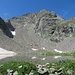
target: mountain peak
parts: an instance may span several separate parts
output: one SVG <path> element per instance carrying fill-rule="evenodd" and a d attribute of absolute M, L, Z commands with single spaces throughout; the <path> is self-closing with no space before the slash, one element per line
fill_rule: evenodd
<path fill-rule="evenodd" d="M 45 47 L 48 49 L 46 50 L 53 49 L 54 47 L 58 47 L 59 49 L 58 45 L 59 47 L 59 43 L 62 43 L 64 47 L 65 42 L 64 40 L 67 39 L 67 41 L 71 41 L 66 38 L 68 38 L 72 40 L 71 37 L 72 39 L 75 35 L 75 18 L 73 19 L 68 20 L 66 21 L 57 14 L 52 11 L 42 10 L 40 12 L 36 13 L 28 14 L 30 13 L 17 17 L 13 17 L 12 19 L 8 20 L 6 20 L 6 21 L 1 18 L 0 19 L 0 27 L 2 27 L 2 32 L 3 30 L 4 34 L 1 33 L 1 35 L 5 35 L 10 38 L 6 38 L 9 39 L 10 39 L 18 44 L 23 47 L 30 50 L 32 48 L 36 48 Z M 69 48 L 68 48 L 62 47 L 62 49 L 64 48 L 64 50 L 69 50 Z M 57 44 L 58 46 L 54 45 Z M 71 50 L 73 48 L 72 46 Z M 11 33 L 11 37 L 10 35 Z M 73 44 L 72 42 L 71 44 Z M 53 47 L 52 45 L 53 43 Z"/>

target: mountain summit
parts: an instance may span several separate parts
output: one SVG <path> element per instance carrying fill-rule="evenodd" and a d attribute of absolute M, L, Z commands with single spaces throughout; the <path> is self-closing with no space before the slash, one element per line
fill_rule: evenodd
<path fill-rule="evenodd" d="M 0 47 L 2 47 L 9 50 L 13 50 L 17 52 L 19 51 L 30 50 L 33 48 L 35 48 L 40 49 L 44 47 L 44 49 L 48 50 L 49 51 L 53 51 L 54 49 L 63 50 L 65 52 L 69 52 L 75 49 L 75 45 L 74 47 L 75 43 L 75 18 L 70 19 L 65 21 L 65 20 L 58 15 L 52 11 L 41 10 L 40 12 L 36 13 L 28 14 L 30 13 L 21 16 L 19 17 L 14 17 L 9 20 L 2 20 L 4 19 L 0 18 Z"/>

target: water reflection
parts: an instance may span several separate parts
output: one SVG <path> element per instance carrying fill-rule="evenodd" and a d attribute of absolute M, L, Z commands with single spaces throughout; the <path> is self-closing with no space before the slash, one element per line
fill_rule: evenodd
<path fill-rule="evenodd" d="M 44 64 L 49 63 L 56 62 L 69 59 L 70 60 L 75 60 L 75 58 L 70 56 L 49 56 L 45 57 L 35 56 L 34 57 L 30 56 L 26 55 L 28 56 L 24 55 L 21 55 L 19 54 L 17 55 L 12 57 L 12 56 L 13 55 L 7 56 L 8 55 L 2 56 L 0 56 L 1 57 L 3 61 L 0 60 L 1 62 L 12 61 L 10 60 L 16 61 L 20 61 L 31 62 L 35 64 Z M 7 57 L 11 57 L 12 58 L 9 58 Z M 4 60 L 4 58 L 5 58 L 5 59 Z"/>

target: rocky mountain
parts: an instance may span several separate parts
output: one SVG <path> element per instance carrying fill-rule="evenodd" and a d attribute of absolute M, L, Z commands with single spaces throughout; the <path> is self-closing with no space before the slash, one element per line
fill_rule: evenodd
<path fill-rule="evenodd" d="M 67 52 L 74 51 L 75 47 L 74 44 L 75 46 L 75 18 L 69 19 L 70 20 L 65 20 L 61 17 L 52 11 L 41 10 L 40 12 L 36 13 L 28 14 L 30 13 L 21 16 L 19 17 L 14 17 L 9 20 L 2 20 L 4 19 L 0 18 L 0 47 L 10 50 L 13 50 L 17 52 L 22 51 L 30 51 L 32 48 L 39 49 L 39 50 L 44 48 L 45 50 L 50 51 L 54 51 L 54 49 L 63 50 L 61 51 Z"/>

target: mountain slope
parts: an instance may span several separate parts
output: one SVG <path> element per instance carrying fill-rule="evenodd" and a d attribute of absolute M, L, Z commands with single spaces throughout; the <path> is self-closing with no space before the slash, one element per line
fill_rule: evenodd
<path fill-rule="evenodd" d="M 13 17 L 12 19 L 8 20 L 4 20 L 4 24 L 0 23 L 1 27 L 0 25 L 1 28 L 3 24 L 4 25 L 5 25 L 7 29 L 6 32 L 4 28 L 5 33 L 4 34 L 2 28 L 0 30 L 0 42 L 1 40 L 0 44 L 0 48 L 1 47 L 5 48 L 9 50 L 13 50 L 18 52 L 19 51 L 29 51 L 33 49 L 31 48 L 40 49 L 38 50 L 42 49 L 42 51 L 44 47 L 45 50 L 51 51 L 55 51 L 53 50 L 56 49 L 61 50 L 65 52 L 69 52 L 73 50 L 74 52 L 75 46 L 74 47 L 75 41 L 75 18 L 71 19 L 65 21 L 65 20 L 55 13 L 51 11 L 41 10 L 43 11 L 41 11 L 38 13 L 26 14 L 19 17 Z M 12 37 L 11 37 L 7 35 L 9 31 L 11 35 L 12 35 L 11 31 L 15 31 L 16 33 L 16 35 Z M 5 34 L 8 29 L 8 31 L 6 35 Z"/>

